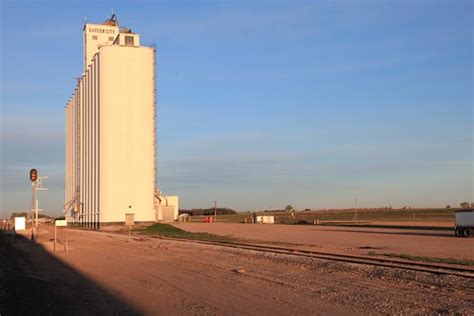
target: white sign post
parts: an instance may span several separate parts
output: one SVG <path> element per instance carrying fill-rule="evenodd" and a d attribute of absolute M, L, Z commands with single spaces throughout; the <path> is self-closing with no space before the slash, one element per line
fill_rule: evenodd
<path fill-rule="evenodd" d="M 56 250 L 57 232 L 57 227 L 66 227 L 67 225 L 67 221 L 65 220 L 55 220 L 55 226 L 54 243 L 54 253 Z M 66 253 L 67 251 L 67 245 L 68 241 L 66 237 Z"/>
<path fill-rule="evenodd" d="M 67 221 L 65 220 L 56 220 L 55 222 L 55 226 L 62 227 L 68 226 L 67 225 Z"/>
<path fill-rule="evenodd" d="M 25 230 L 25 226 L 26 218 L 24 217 L 15 217 L 15 231 Z"/>

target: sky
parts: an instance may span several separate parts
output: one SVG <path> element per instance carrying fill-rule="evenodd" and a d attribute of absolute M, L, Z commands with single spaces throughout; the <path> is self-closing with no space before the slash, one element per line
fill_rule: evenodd
<path fill-rule="evenodd" d="M 1 2 L 0 217 L 30 208 L 31 196 L 28 172 L 31 167 L 50 177 L 45 183 L 49 190 L 38 193 L 40 207 L 47 214 L 61 214 L 64 202 L 64 107 L 82 71 L 82 29 L 84 21 L 101 22 L 115 12 L 120 24 L 140 33 L 142 44 L 157 44 L 158 78 L 158 183 L 163 194 L 180 194 L 180 208 L 210 207 L 214 203 L 241 211 L 284 208 L 288 203 L 298 209 L 350 208 L 357 201 L 360 208 L 381 206 L 442 207 L 473 200 L 473 3 L 469 1 L 189 1 L 5 1 Z"/>

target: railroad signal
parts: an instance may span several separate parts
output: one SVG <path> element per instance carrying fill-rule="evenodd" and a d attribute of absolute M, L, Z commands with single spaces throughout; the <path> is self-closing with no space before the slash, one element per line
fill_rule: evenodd
<path fill-rule="evenodd" d="M 38 178 L 38 173 L 36 169 L 31 169 L 29 175 L 30 181 L 35 182 Z"/>

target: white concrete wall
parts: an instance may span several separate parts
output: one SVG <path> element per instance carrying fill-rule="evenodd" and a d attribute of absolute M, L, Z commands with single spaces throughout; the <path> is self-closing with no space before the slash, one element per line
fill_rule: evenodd
<path fill-rule="evenodd" d="M 86 24 L 84 30 L 84 47 L 85 71 L 78 81 L 77 86 L 65 109 L 65 204 L 74 199 L 79 186 L 80 215 L 76 220 L 81 223 L 99 222 L 125 222 L 125 213 L 134 213 L 135 221 L 156 221 L 156 213 L 154 206 L 155 177 L 155 141 L 154 48 L 111 45 L 110 37 L 118 35 L 118 27 L 93 24 Z M 93 40 L 91 36 L 98 36 L 98 40 Z M 140 37 L 135 33 L 138 44 Z"/>
<path fill-rule="evenodd" d="M 76 164 L 78 160 L 76 156 L 76 145 L 77 133 L 76 124 L 78 120 L 77 111 L 79 107 L 79 83 L 67 104 L 65 111 L 65 150 L 65 204 L 74 199 L 79 179 L 76 173 Z"/>
<path fill-rule="evenodd" d="M 122 32 L 124 33 L 119 33 L 115 41 L 115 44 L 126 46 L 140 46 L 140 35 L 135 33 L 130 33 Z M 130 44 L 126 42 L 126 38 L 129 37 L 133 37 L 133 45 L 130 45 Z"/>
<path fill-rule="evenodd" d="M 167 196 L 168 201 L 168 205 L 174 207 L 174 220 L 176 220 L 178 219 L 179 211 L 179 196 Z"/>
<path fill-rule="evenodd" d="M 154 109 L 153 79 L 154 73 L 153 61 L 154 53 L 153 48 L 143 47 L 134 47 L 113 45 L 101 47 L 99 51 L 99 82 L 100 90 L 99 101 L 100 107 L 99 116 L 100 172 L 99 170 L 100 222 L 124 222 L 126 213 L 135 213 L 135 221 L 155 221 L 154 198 Z"/>
<path fill-rule="evenodd" d="M 160 205 L 158 200 L 158 202 L 155 206 L 156 212 L 156 221 L 163 221 L 164 219 L 163 213 L 165 208 L 169 209 L 169 207 L 173 207 L 173 220 L 178 220 L 179 210 L 179 196 L 168 196 L 160 195 L 161 203 Z"/>
<path fill-rule="evenodd" d="M 84 60 L 84 71 L 86 71 L 88 67 L 92 62 L 92 60 L 95 54 L 98 53 L 100 47 L 104 45 L 111 45 L 119 33 L 119 26 L 114 26 L 99 24 L 94 24 L 88 23 L 84 25 L 83 32 L 83 38 Z"/>

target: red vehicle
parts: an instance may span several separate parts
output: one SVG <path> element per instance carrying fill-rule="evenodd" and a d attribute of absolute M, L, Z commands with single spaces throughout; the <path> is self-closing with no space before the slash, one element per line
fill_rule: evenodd
<path fill-rule="evenodd" d="M 211 216 L 204 216 L 202 221 L 204 222 L 202 223 L 212 223 L 214 222 L 214 218 Z"/>

